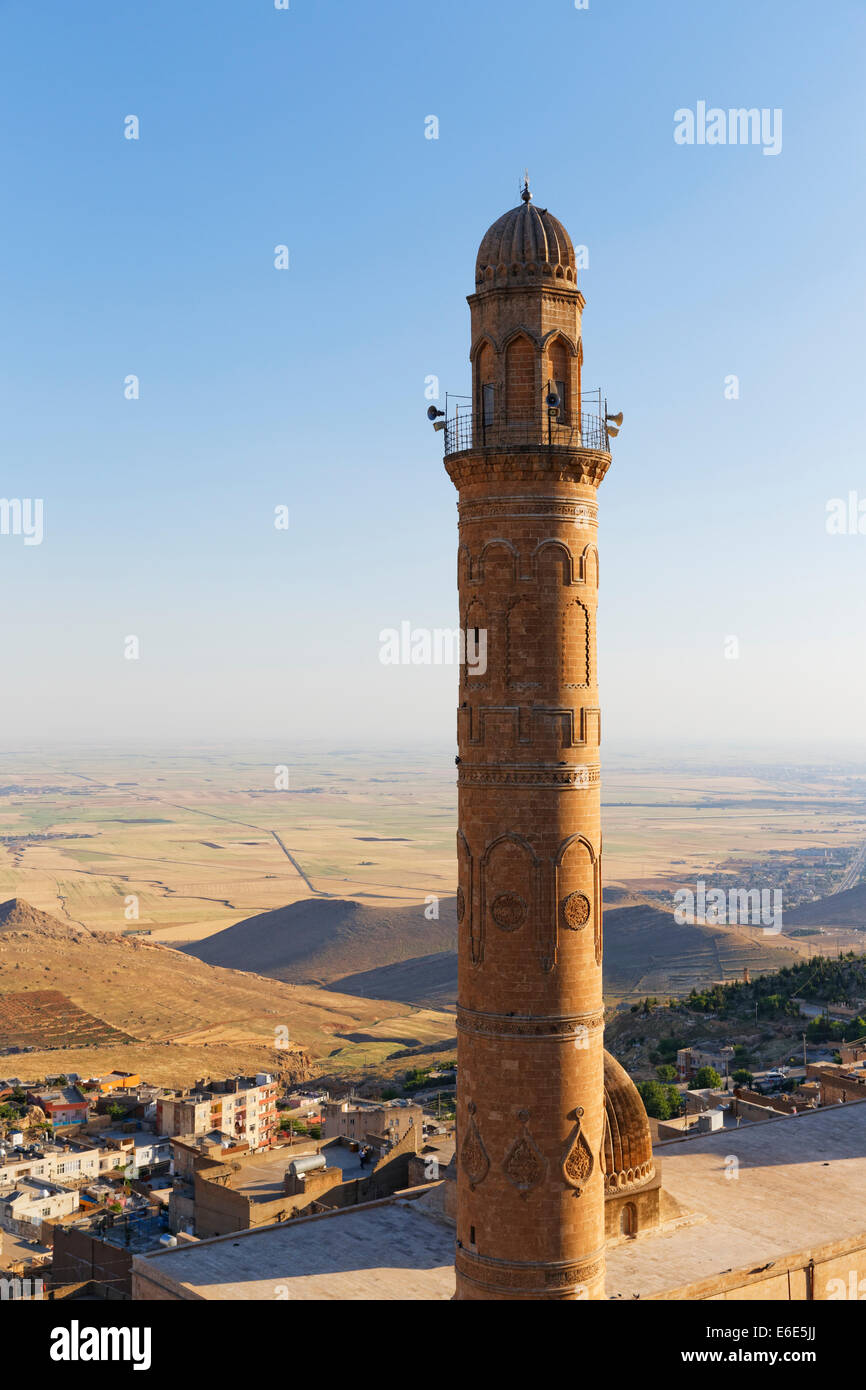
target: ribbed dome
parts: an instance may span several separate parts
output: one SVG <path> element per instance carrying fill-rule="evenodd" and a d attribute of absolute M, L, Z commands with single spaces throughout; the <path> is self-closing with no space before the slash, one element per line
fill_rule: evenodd
<path fill-rule="evenodd" d="M 476 282 L 482 290 L 488 283 L 491 287 L 517 282 L 522 283 L 546 280 L 560 280 L 572 288 L 576 288 L 576 268 L 573 244 L 563 225 L 546 209 L 536 208 L 525 194 L 525 200 L 517 207 L 504 214 L 489 228 L 480 245 L 476 265 Z"/>
<path fill-rule="evenodd" d="M 616 1059 L 605 1050 L 604 1055 L 605 1132 L 604 1141 L 605 1191 L 616 1192 L 639 1186 L 651 1179 L 654 1173 L 650 1128 L 643 1103 L 634 1083 Z"/>

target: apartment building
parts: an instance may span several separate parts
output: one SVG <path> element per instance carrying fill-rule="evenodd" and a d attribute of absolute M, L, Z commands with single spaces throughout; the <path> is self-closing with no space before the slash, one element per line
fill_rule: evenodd
<path fill-rule="evenodd" d="M 68 1141 L 64 1143 L 45 1142 L 28 1146 L 0 1147 L 0 1188 L 26 1178 L 41 1179 L 49 1182 L 60 1180 L 67 1182 L 93 1179 L 124 1165 L 128 1159 L 117 1149 L 95 1143 Z"/>
<path fill-rule="evenodd" d="M 198 1081 L 190 1092 L 166 1092 L 158 1097 L 156 1123 L 158 1133 L 170 1136 L 199 1136 L 218 1130 L 238 1143 L 246 1142 L 253 1151 L 271 1147 L 277 1127 L 276 1099 L 280 1088 L 269 1073 L 259 1073 L 252 1077 L 239 1076 L 220 1081 Z"/>

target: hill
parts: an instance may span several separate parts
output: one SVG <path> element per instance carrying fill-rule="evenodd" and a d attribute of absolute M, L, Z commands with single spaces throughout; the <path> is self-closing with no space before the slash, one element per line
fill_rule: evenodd
<path fill-rule="evenodd" d="M 139 1071 L 160 1084 L 188 1083 L 202 1074 L 261 1069 L 282 1071 L 297 1079 L 309 1073 L 311 1058 L 328 1058 L 332 1070 L 362 1046 L 372 1058 L 401 1046 L 416 1046 L 453 1033 L 453 1021 L 442 1014 L 380 999 L 373 1001 L 286 983 L 254 973 L 212 966 L 146 937 L 91 931 L 65 923 L 18 900 L 0 904 L 0 1055 L 0 1074 L 75 1071 L 87 1075 L 117 1067 Z"/>
<path fill-rule="evenodd" d="M 754 977 L 801 959 L 805 950 L 779 935 L 768 934 L 757 928 L 677 924 L 673 915 L 645 903 L 605 911 L 604 965 L 605 995 L 607 1002 L 650 995 L 679 997 L 696 987 L 717 981 L 741 978 L 746 967 Z"/>
<path fill-rule="evenodd" d="M 453 1010 L 456 1005 L 458 960 L 456 951 L 442 951 L 351 975 L 332 982 L 327 988 L 367 998 L 386 997 L 409 1003 L 423 1004 L 442 1010 Z"/>
<path fill-rule="evenodd" d="M 791 909 L 785 909 L 783 913 L 783 930 L 787 932 L 806 927 L 844 927 L 862 930 L 866 929 L 866 883 L 861 883 L 852 888 Z"/>
<path fill-rule="evenodd" d="M 406 907 L 370 907 L 351 900 L 314 898 L 299 901 L 272 912 L 257 915 L 184 948 L 188 954 L 210 964 L 257 971 L 272 978 L 299 983 L 328 984 L 406 961 L 457 949 L 456 900 L 452 897 L 439 899 L 439 920 L 427 920 L 423 903 Z"/>
<path fill-rule="evenodd" d="M 51 939 L 65 939 L 73 935 L 77 938 L 83 939 L 94 935 L 92 931 L 82 924 L 76 923 L 73 928 L 49 914 L 32 906 L 22 899 L 12 898 L 0 904 L 0 933 L 22 932 L 39 935 Z"/>
<path fill-rule="evenodd" d="M 272 978 L 300 983 L 315 982 L 356 997 L 390 999 L 442 1010 L 454 1009 L 457 985 L 456 922 L 454 899 L 440 900 L 440 921 L 427 922 L 422 907 L 381 909 L 352 902 L 314 899 L 292 904 L 280 911 L 257 916 L 185 948 L 190 954 L 213 963 L 253 969 Z M 746 966 L 754 976 L 800 958 L 804 950 L 788 940 L 753 929 L 676 924 L 671 914 L 631 899 L 628 905 L 605 910 L 605 993 L 609 1002 L 648 994 L 677 995 L 719 980 L 741 978 Z"/>

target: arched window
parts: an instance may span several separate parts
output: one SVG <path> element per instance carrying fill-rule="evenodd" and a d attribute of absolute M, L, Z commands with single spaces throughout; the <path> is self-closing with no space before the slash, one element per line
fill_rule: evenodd
<path fill-rule="evenodd" d="M 484 427 L 490 426 L 494 423 L 495 409 L 494 363 L 495 357 L 491 345 L 485 341 L 478 354 L 476 365 L 477 398 L 476 409 Z"/>
<path fill-rule="evenodd" d="M 569 419 L 571 411 L 571 393 L 570 388 L 571 366 L 571 354 L 567 346 L 561 339 L 557 338 L 551 344 L 549 354 L 549 380 L 553 382 L 560 399 L 559 412 L 559 421 L 564 422 Z"/>
<path fill-rule="evenodd" d="M 638 1223 L 637 1218 L 637 1210 L 636 1206 L 633 1202 L 629 1202 L 624 1205 L 621 1215 L 621 1228 L 622 1234 L 631 1237 L 636 1236 Z"/>

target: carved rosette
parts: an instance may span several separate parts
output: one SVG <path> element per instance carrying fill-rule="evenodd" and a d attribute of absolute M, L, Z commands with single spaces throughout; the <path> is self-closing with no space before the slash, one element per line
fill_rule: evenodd
<path fill-rule="evenodd" d="M 494 900 L 491 906 L 491 915 L 496 925 L 505 931 L 515 931 L 522 925 L 526 918 L 528 909 L 525 900 L 515 892 L 506 892 L 498 895 Z"/>
<path fill-rule="evenodd" d="M 460 1149 L 460 1163 L 473 1189 L 485 1179 L 490 1167 L 490 1161 L 475 1119 L 476 1105 L 471 1100 L 468 1105 L 469 1123 Z"/>
<path fill-rule="evenodd" d="M 584 1112 L 582 1107 L 577 1106 L 568 1116 L 576 1121 L 575 1126 L 569 1138 L 562 1164 L 565 1180 L 575 1191 L 575 1195 L 580 1196 L 593 1171 L 595 1163 L 591 1150 L 582 1130 L 581 1121 Z"/>
<path fill-rule="evenodd" d="M 584 927 L 589 920 L 591 912 L 591 903 L 584 893 L 572 892 L 562 901 L 562 914 L 564 926 L 571 930 L 578 931 Z"/>

